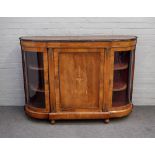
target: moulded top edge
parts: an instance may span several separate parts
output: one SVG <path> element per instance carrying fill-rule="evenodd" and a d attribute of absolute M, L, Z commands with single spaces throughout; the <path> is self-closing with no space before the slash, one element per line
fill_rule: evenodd
<path fill-rule="evenodd" d="M 24 36 L 19 38 L 20 40 L 25 41 L 43 42 L 100 42 L 105 41 L 103 42 L 118 41 L 123 41 L 136 40 L 137 38 L 136 36 L 122 35 L 101 35 L 95 36 L 91 35 L 93 36 Z"/>

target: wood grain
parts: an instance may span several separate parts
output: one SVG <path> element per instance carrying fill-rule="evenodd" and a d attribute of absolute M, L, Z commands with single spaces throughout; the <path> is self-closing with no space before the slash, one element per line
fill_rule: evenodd
<path fill-rule="evenodd" d="M 61 94 L 60 98 L 61 102 L 60 102 L 62 110 L 71 109 L 89 109 L 98 108 L 98 110 L 102 110 L 100 109 L 99 108 L 99 96 L 100 66 L 100 56 L 102 59 L 103 55 L 102 57 L 98 51 L 97 53 L 97 49 L 77 49 L 79 50 L 73 49 L 62 49 L 60 53 L 59 54 L 59 72 L 60 94 Z"/>

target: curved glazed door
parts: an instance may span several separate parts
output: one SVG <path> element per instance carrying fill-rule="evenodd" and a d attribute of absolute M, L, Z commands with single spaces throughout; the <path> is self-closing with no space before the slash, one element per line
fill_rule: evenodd
<path fill-rule="evenodd" d="M 135 51 L 135 47 L 131 47 L 127 48 L 115 48 L 114 51 L 114 69 L 113 73 L 114 73 L 113 84 L 113 88 L 112 105 L 113 107 L 117 107 L 126 105 L 132 102 L 132 97 L 133 81 L 134 67 Z"/>
<path fill-rule="evenodd" d="M 54 65 L 54 72 L 55 78 L 54 76 L 55 88 L 55 94 L 56 94 L 54 111 L 57 112 L 66 112 L 64 111 L 73 112 L 80 112 L 91 111 L 89 112 L 98 111 L 102 111 L 103 105 L 104 105 L 103 100 L 103 88 L 104 66 L 104 49 L 73 49 L 69 48 L 71 49 L 57 49 L 51 50 L 50 55 L 53 55 Z M 50 80 L 52 76 L 52 73 L 50 73 Z M 50 82 L 51 89 L 53 84 L 51 83 Z M 49 64 L 51 64 L 52 65 L 50 61 Z"/>
<path fill-rule="evenodd" d="M 26 105 L 34 110 L 39 111 L 49 112 L 49 98 L 48 79 L 48 66 L 47 51 L 43 49 L 37 48 L 24 48 L 23 53 L 24 69 L 25 85 L 26 101 Z"/>

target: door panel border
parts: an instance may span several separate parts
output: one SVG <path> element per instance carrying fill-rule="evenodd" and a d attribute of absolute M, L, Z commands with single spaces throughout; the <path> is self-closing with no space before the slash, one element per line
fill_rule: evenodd
<path fill-rule="evenodd" d="M 65 112 L 68 111 L 61 108 L 60 87 L 59 66 L 59 54 L 62 53 L 70 53 L 70 49 L 73 52 L 77 53 L 83 51 L 81 52 L 85 52 L 86 49 L 90 50 L 92 49 L 84 48 L 75 49 L 73 50 L 72 48 L 66 49 L 60 50 L 62 49 L 55 48 L 53 49 L 48 49 L 53 52 L 49 52 L 49 66 L 50 86 L 50 90 L 51 92 L 52 83 L 54 86 L 54 92 L 52 87 L 52 93 L 50 93 L 50 98 L 55 100 L 50 101 L 51 103 L 51 107 L 53 107 L 53 112 Z M 76 112 L 93 111 L 95 112 L 96 111 L 100 112 L 105 110 L 105 96 L 104 98 L 105 92 L 105 88 L 104 84 L 105 84 L 104 80 L 106 75 L 105 70 L 106 65 L 105 64 L 105 49 L 103 48 L 93 48 L 98 50 L 95 52 L 99 52 L 101 56 L 100 57 L 100 63 L 99 68 L 100 66 L 99 84 L 99 108 L 97 109 L 94 108 L 94 110 L 93 109 L 88 107 L 89 108 L 81 108 L 72 110 L 71 112 Z M 51 71 L 52 67 L 54 69 L 54 75 L 53 79 L 55 80 L 51 80 L 51 79 L 53 72 Z M 54 96 L 54 93 L 55 93 L 55 99 L 51 96 Z M 53 66 L 53 67 L 50 66 L 54 65 Z M 68 112 L 70 112 L 69 110 Z M 90 53 L 91 55 L 91 52 Z"/>

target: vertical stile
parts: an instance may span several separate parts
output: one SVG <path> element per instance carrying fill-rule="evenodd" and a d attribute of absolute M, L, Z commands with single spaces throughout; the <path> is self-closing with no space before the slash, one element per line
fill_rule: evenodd
<path fill-rule="evenodd" d="M 109 109 L 112 105 L 112 100 L 113 84 L 113 74 L 114 64 L 113 66 L 114 60 L 114 51 L 111 49 L 107 48 L 106 50 L 105 48 L 105 57 L 104 74 L 106 78 L 106 80 L 104 80 L 104 102 L 105 106 L 103 110 L 105 111 L 109 111 Z"/>
<path fill-rule="evenodd" d="M 49 69 L 49 83 L 50 89 L 49 87 L 50 91 L 50 100 L 51 112 L 56 112 L 55 103 L 56 105 L 55 96 L 55 87 L 54 72 L 54 67 L 55 69 L 54 64 L 54 51 L 53 53 L 54 49 L 50 48 L 48 50 L 48 55 Z"/>
<path fill-rule="evenodd" d="M 98 49 L 100 53 L 100 81 L 99 96 L 99 109 L 101 109 L 101 112 L 104 105 L 104 74 L 105 76 L 104 71 L 104 49 Z"/>
<path fill-rule="evenodd" d="M 54 49 L 54 72 L 55 86 L 56 101 L 56 112 L 59 112 L 60 110 L 60 95 L 59 80 L 59 69 L 58 71 L 59 67 L 59 63 L 58 65 L 59 61 L 58 63 L 59 59 L 58 61 L 59 53 L 59 49 Z"/>
<path fill-rule="evenodd" d="M 44 64 L 43 62 L 44 66 L 44 78 L 45 92 L 45 97 L 46 111 L 49 112 L 50 111 L 49 100 L 49 86 L 48 71 L 48 60 L 47 49 L 45 49 L 47 48 L 43 49 L 43 58 Z"/>

